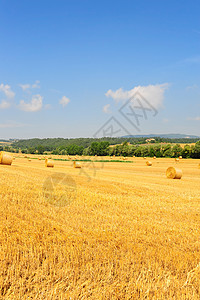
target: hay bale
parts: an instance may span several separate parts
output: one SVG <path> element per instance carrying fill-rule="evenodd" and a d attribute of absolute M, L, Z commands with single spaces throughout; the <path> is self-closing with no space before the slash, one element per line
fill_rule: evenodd
<path fill-rule="evenodd" d="M 167 178 L 172 179 L 181 179 L 182 175 L 182 171 L 183 170 L 179 169 L 173 167 L 169 167 L 166 171 L 166 174 Z"/>
<path fill-rule="evenodd" d="M 48 159 L 47 157 L 45 160 L 45 167 L 52 167 L 53 169 L 54 165 L 54 162 L 53 161 Z"/>
<path fill-rule="evenodd" d="M 146 157 L 143 157 L 143 159 L 146 159 Z"/>
<path fill-rule="evenodd" d="M 81 166 L 80 162 L 74 161 L 73 163 L 73 167 L 76 168 L 81 168 Z"/>
<path fill-rule="evenodd" d="M 0 151 L 0 164 L 5 165 L 11 165 L 13 160 L 12 156 L 8 153 L 2 151 L 1 153 Z"/>
<path fill-rule="evenodd" d="M 150 161 L 146 161 L 146 165 L 148 166 L 152 166 L 152 162 Z"/>
<path fill-rule="evenodd" d="M 154 156 L 153 159 L 156 159 L 156 156 Z"/>
<path fill-rule="evenodd" d="M 179 156 L 179 159 L 182 159 L 182 156 Z"/>
<path fill-rule="evenodd" d="M 175 162 L 179 162 L 179 158 L 175 158 Z"/>
<path fill-rule="evenodd" d="M 41 158 L 38 158 L 38 160 L 41 160 Z"/>
<path fill-rule="evenodd" d="M 28 161 L 31 161 L 31 159 L 28 159 Z"/>

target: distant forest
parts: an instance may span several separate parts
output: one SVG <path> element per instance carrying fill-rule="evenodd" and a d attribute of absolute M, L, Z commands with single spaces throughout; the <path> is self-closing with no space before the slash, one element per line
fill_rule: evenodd
<path fill-rule="evenodd" d="M 6 151 L 16 153 L 22 152 L 28 154 L 44 154 L 67 155 L 86 155 L 91 156 L 95 155 L 102 156 L 130 156 L 143 157 L 147 156 L 154 157 L 152 156 L 161 157 L 176 157 L 181 156 L 184 158 L 200 158 L 200 141 L 197 139 L 191 139 L 185 138 L 173 139 L 156 137 L 149 139 L 143 137 L 133 138 L 134 137 L 126 138 L 114 138 L 108 137 L 99 139 L 89 138 L 83 138 L 69 139 L 59 138 L 37 139 L 32 139 L 15 141 L 10 145 L 0 145 L 0 151 Z M 184 148 L 179 144 L 185 144 Z"/>

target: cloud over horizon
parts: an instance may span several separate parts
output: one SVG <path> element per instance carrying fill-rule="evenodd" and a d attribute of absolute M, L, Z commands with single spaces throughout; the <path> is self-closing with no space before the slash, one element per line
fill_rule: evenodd
<path fill-rule="evenodd" d="M 0 109 L 6 109 L 10 108 L 11 104 L 9 101 L 3 100 L 2 100 L 0 104 Z"/>
<path fill-rule="evenodd" d="M 4 93 L 5 96 L 9 99 L 11 99 L 15 97 L 15 93 L 11 90 L 11 88 L 8 84 L 4 85 L 3 83 L 1 84 L 0 85 L 0 91 Z"/>
<path fill-rule="evenodd" d="M 200 117 L 188 117 L 187 120 L 192 121 L 200 121 Z"/>
<path fill-rule="evenodd" d="M 110 108 L 110 104 L 106 104 L 103 108 L 103 112 L 107 114 L 111 113 Z"/>
<path fill-rule="evenodd" d="M 153 106 L 157 109 L 157 108 L 162 107 L 164 99 L 164 93 L 167 88 L 168 90 L 169 84 L 167 83 L 163 83 L 165 84 L 160 84 L 144 86 L 137 86 L 130 90 L 124 90 L 121 88 L 115 91 L 111 90 L 111 89 L 106 92 L 106 97 L 109 97 L 113 99 L 116 103 L 123 102 L 129 99 L 135 95 L 138 92 Z"/>
<path fill-rule="evenodd" d="M 59 102 L 64 108 L 70 101 L 70 99 L 65 96 L 63 96 Z"/>
<path fill-rule="evenodd" d="M 36 80 L 34 84 L 30 85 L 32 84 L 19 84 L 19 85 L 23 91 L 25 91 L 31 89 L 39 89 L 40 88 L 39 83 L 40 85 L 40 81 L 38 80 Z"/>
<path fill-rule="evenodd" d="M 38 95 L 33 95 L 31 101 L 28 103 L 27 103 L 23 100 L 20 101 L 19 107 L 22 111 L 31 112 L 36 112 L 41 110 L 43 105 L 43 97 L 41 95 L 37 94 Z"/>
<path fill-rule="evenodd" d="M 0 128 L 19 128 L 27 126 L 27 124 L 18 123 L 10 121 L 6 123 L 0 123 Z"/>

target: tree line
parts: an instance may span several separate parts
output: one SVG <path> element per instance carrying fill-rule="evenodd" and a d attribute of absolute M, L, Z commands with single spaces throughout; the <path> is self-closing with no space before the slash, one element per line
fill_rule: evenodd
<path fill-rule="evenodd" d="M 181 156 L 184 158 L 200 158 L 200 141 L 197 141 L 195 145 L 191 145 L 187 144 L 182 148 L 180 144 L 164 143 L 159 143 L 155 141 L 153 144 L 131 144 L 126 140 L 121 144 L 111 145 L 109 141 L 103 140 L 94 140 L 89 145 L 85 146 L 74 143 L 58 146 L 60 145 L 55 145 L 53 149 L 50 149 L 44 145 L 40 144 L 36 146 L 31 145 L 25 148 L 25 145 L 23 144 L 24 148 L 19 148 L 19 143 L 16 148 L 16 142 L 10 146 L 0 146 L 0 151 L 4 150 L 5 151 L 16 152 L 16 153 L 20 152 L 28 154 L 47 154 L 64 155 L 68 155 L 103 156 L 126 156 L 133 157 L 131 156 L 142 157 L 177 157 Z"/>
<path fill-rule="evenodd" d="M 105 137 L 103 138 L 65 138 L 51 138 L 41 139 L 37 138 L 31 139 L 21 140 L 13 142 L 11 145 L 14 149 L 22 149 L 35 148 L 35 149 L 40 146 L 43 146 L 45 150 L 43 151 L 52 151 L 58 148 L 62 147 L 66 147 L 73 144 L 81 147 L 86 148 L 90 146 L 93 142 L 100 142 L 104 141 L 109 142 L 110 145 L 124 144 L 122 143 L 127 142 L 133 145 L 138 145 L 145 144 L 147 139 L 146 137 Z M 154 141 L 151 142 L 158 143 L 182 143 L 186 144 L 195 143 L 199 140 L 197 139 L 178 138 L 174 139 L 155 137 L 157 136 L 153 137 Z"/>

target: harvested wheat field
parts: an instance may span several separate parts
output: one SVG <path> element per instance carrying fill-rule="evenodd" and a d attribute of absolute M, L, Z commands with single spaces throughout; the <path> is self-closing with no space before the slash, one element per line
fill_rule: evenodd
<path fill-rule="evenodd" d="M 125 161 L 117 162 L 81 162 L 82 169 L 73 168 L 73 161 L 54 161 L 54 168 L 45 168 L 44 158 L 40 161 L 37 156 L 30 156 L 31 162 L 17 154 L 12 166 L 0 164 L 0 180 L 1 184 L 0 195 L 0 299 L 199 299 L 200 291 L 200 172 L 198 166 L 200 161 L 183 159 L 177 163 L 172 159 L 157 159 L 152 162 L 151 168 L 147 168 L 143 158 L 129 158 Z M 183 175 L 180 180 L 167 179 L 166 170 L 169 166 L 181 168 Z"/>

